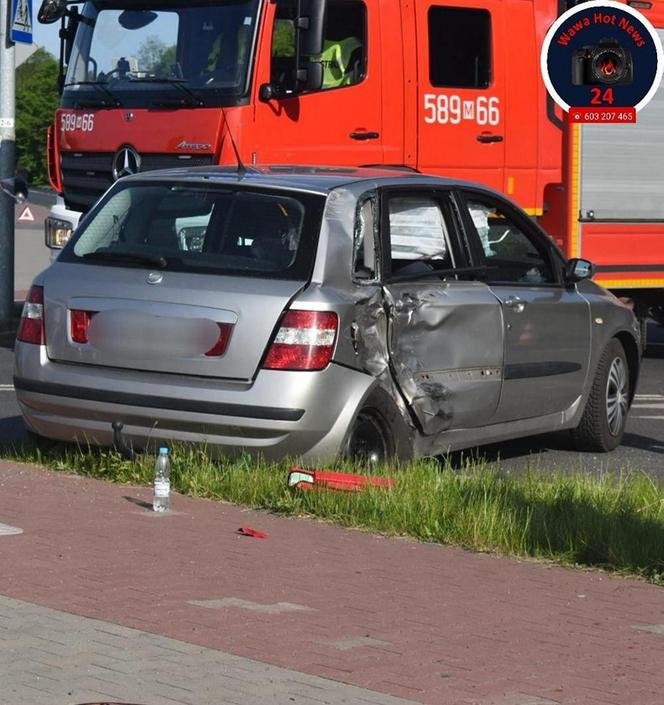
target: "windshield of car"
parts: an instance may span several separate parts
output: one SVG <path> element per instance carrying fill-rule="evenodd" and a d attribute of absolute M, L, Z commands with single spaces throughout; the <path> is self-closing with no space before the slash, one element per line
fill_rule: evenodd
<path fill-rule="evenodd" d="M 144 9 L 127 2 L 107 3 L 87 2 L 83 9 L 65 79 L 65 99 L 69 101 L 98 101 L 110 95 L 125 107 L 149 107 L 152 100 L 163 100 L 165 96 L 181 99 L 189 95 L 192 104 L 222 105 L 232 103 L 228 98 L 244 95 L 248 89 L 249 75 L 256 31 L 256 19 L 259 0 L 228 0 L 212 5 L 208 3 L 163 0 Z"/>
<path fill-rule="evenodd" d="M 296 192 L 271 191 L 193 183 L 153 183 L 120 184 L 109 194 L 83 223 L 59 259 L 97 265 L 155 268 L 181 271 L 302 280 L 308 279 L 311 271 L 325 199 L 321 196 Z"/>

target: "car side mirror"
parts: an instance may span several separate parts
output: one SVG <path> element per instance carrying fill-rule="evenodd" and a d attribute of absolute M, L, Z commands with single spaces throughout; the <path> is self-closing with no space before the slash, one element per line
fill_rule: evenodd
<path fill-rule="evenodd" d="M 567 283 L 573 284 L 583 280 L 592 278 L 594 274 L 594 265 L 589 260 L 578 258 L 572 258 L 567 263 L 565 267 L 565 279 Z"/>

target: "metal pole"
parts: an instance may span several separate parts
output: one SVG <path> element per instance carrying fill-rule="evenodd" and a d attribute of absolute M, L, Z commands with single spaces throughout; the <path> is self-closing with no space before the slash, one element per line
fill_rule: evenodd
<path fill-rule="evenodd" d="M 9 35 L 11 0 L 0 0 L 0 178 L 14 178 L 16 162 L 15 141 L 15 59 L 14 44 L 10 40 Z M 0 191 L 0 321 L 7 321 L 12 317 L 14 305 L 14 248 L 15 226 L 14 201 L 10 196 Z"/>

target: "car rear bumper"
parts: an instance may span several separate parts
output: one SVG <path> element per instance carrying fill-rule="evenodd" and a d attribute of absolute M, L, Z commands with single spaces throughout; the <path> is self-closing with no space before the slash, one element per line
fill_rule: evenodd
<path fill-rule="evenodd" d="M 362 401 L 376 381 L 372 376 L 334 364 L 319 372 L 292 372 L 261 370 L 253 383 L 182 376 L 49 361 L 44 347 L 17 342 L 15 354 L 15 388 L 18 401 L 27 426 L 39 435 L 61 440 L 106 445 L 113 444 L 112 422 L 122 421 L 124 441 L 140 448 L 171 441 L 204 443 L 231 455 L 248 452 L 271 458 L 291 456 L 310 461 L 329 461 L 341 452 L 347 431 Z"/>

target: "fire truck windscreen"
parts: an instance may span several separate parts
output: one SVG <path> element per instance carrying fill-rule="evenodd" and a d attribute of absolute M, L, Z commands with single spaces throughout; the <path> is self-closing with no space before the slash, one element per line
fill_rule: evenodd
<path fill-rule="evenodd" d="M 141 5 L 142 9 L 132 9 L 130 3 L 88 2 L 84 5 L 66 75 L 63 106 L 99 102 L 111 97 L 126 107 L 149 107 L 157 101 L 172 100 L 189 100 L 192 104 L 215 106 L 233 104 L 247 92 L 256 34 L 258 0 L 234 0 L 227 2 L 199 4 L 185 0 L 165 2 Z"/>

